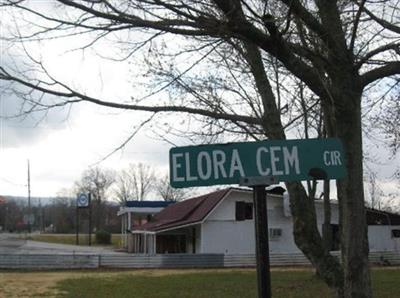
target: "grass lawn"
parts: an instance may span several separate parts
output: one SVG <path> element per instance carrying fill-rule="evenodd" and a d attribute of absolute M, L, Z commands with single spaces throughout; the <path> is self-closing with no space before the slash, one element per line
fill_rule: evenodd
<path fill-rule="evenodd" d="M 254 269 L 226 269 L 204 270 L 117 270 L 69 271 L 41 272 L 20 272 L 0 273 L 0 297 L 5 293 L 5 297 L 95 297 L 127 297 L 144 298 L 183 297 L 192 298 L 257 297 L 256 273 Z M 295 297 L 303 298 L 310 297 L 334 297 L 329 288 L 315 275 L 311 269 L 286 269 L 272 268 L 272 291 L 273 297 L 282 297 L 286 298 Z M 400 297 L 400 290 L 398 286 L 400 279 L 400 267 L 377 267 L 372 270 L 372 277 L 374 296 L 384 298 Z M 40 235 L 32 235 L 32 240 L 56 243 L 75 244 L 75 234 L 42 234 Z M 112 245 L 118 247 L 120 239 L 120 234 L 112 234 Z M 88 245 L 88 235 L 80 235 L 80 245 Z M 91 242 L 95 244 L 94 234 Z"/>
<path fill-rule="evenodd" d="M 67 244 L 71 244 L 75 245 L 76 243 L 76 235 L 74 234 L 34 234 L 30 236 L 31 240 L 45 242 L 54 243 Z M 115 247 L 120 247 L 120 234 L 112 234 L 111 245 Z M 88 245 L 88 238 L 89 238 L 87 234 L 79 234 L 79 244 L 82 245 Z M 95 239 L 95 235 L 93 234 L 92 233 L 91 242 L 94 245 L 96 245 Z"/>
<path fill-rule="evenodd" d="M 223 270 L 213 270 L 181 271 L 171 272 L 160 270 L 148 270 L 139 275 L 133 275 L 125 273 L 117 274 L 110 277 L 104 277 L 89 276 L 63 280 L 57 283 L 56 288 L 62 297 L 113 297 L 158 298 L 183 297 L 187 298 L 238 297 L 242 298 L 251 297 L 257 297 L 256 276 L 255 270 L 236 269 L 236 270 L 225 269 Z M 315 275 L 312 270 L 306 269 L 300 270 L 272 270 L 272 291 L 273 297 L 297 297 L 301 298 L 312 297 L 335 297 L 328 287 L 319 279 Z M 400 297 L 400 291 L 398 284 L 400 277 L 400 268 L 373 269 L 373 277 L 374 297 Z"/>
<path fill-rule="evenodd" d="M 159 298 L 164 297 L 173 298 L 178 297 L 198 298 L 202 297 L 213 298 L 236 297 L 240 298 L 257 297 L 256 280 L 256 274 L 254 269 L 198 269 L 176 270 L 165 269 L 161 270 L 90 270 L 26 272 L 16 271 L 0 271 L 0 297 L 83 297 L 114 297 Z M 298 297 L 305 298 L 310 297 L 315 298 L 333 297 L 331 292 L 322 281 L 315 277 L 312 269 L 306 268 L 272 268 L 272 289 L 273 297 L 284 298 Z M 400 279 L 400 267 L 391 267 L 374 268 L 372 272 L 374 297 L 385 298 L 400 297 L 400 289 L 397 284 Z"/>

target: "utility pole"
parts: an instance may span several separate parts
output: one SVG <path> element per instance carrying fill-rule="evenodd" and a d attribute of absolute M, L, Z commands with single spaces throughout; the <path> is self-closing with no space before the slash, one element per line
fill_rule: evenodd
<path fill-rule="evenodd" d="M 28 173 L 27 177 L 28 179 L 27 183 L 28 191 L 28 217 L 27 215 L 28 223 L 28 232 L 31 233 L 31 197 L 30 180 L 30 163 L 28 158 L 27 167 Z"/>
<path fill-rule="evenodd" d="M 44 227 L 44 213 L 43 208 L 41 202 L 41 198 L 39 198 L 39 220 L 40 218 L 39 224 L 39 228 L 40 232 L 44 232 L 45 228 Z"/>

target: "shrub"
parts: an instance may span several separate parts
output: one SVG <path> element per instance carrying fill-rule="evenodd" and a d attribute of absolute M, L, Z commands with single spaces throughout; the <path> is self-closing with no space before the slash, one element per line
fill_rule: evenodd
<path fill-rule="evenodd" d="M 111 244 L 111 233 L 105 230 L 98 230 L 95 235 L 96 239 L 96 243 L 99 244 Z"/>

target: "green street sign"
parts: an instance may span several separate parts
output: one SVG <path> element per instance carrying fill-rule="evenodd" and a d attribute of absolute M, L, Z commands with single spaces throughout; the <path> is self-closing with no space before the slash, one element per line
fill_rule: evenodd
<path fill-rule="evenodd" d="M 225 184 L 239 184 L 240 177 L 272 176 L 277 181 L 296 181 L 316 179 L 340 179 L 346 175 L 343 147 L 339 139 L 333 138 L 325 139 L 287 140 L 271 140 L 255 142 L 250 142 L 219 144 L 179 147 L 172 148 L 169 153 L 170 163 L 170 182 L 172 187 L 181 188 L 195 186 L 207 186 Z"/>

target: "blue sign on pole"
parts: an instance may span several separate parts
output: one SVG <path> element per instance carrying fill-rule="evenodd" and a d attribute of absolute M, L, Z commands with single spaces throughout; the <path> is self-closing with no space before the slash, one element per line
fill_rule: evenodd
<path fill-rule="evenodd" d="M 344 154 L 342 145 L 339 139 L 333 138 L 325 139 L 285 140 L 269 140 L 265 141 L 189 146 L 172 148 L 169 153 L 170 163 L 170 182 L 173 187 L 178 188 L 197 186 L 207 186 L 223 184 L 238 184 L 241 177 L 272 176 L 278 181 L 294 181 L 309 180 L 313 178 L 313 172 L 320 172 L 325 173 L 327 179 L 342 179 L 346 174 Z"/>
<path fill-rule="evenodd" d="M 80 193 L 77 198 L 77 207 L 83 208 L 88 207 L 90 202 L 89 197 L 89 195 L 85 193 Z"/>

